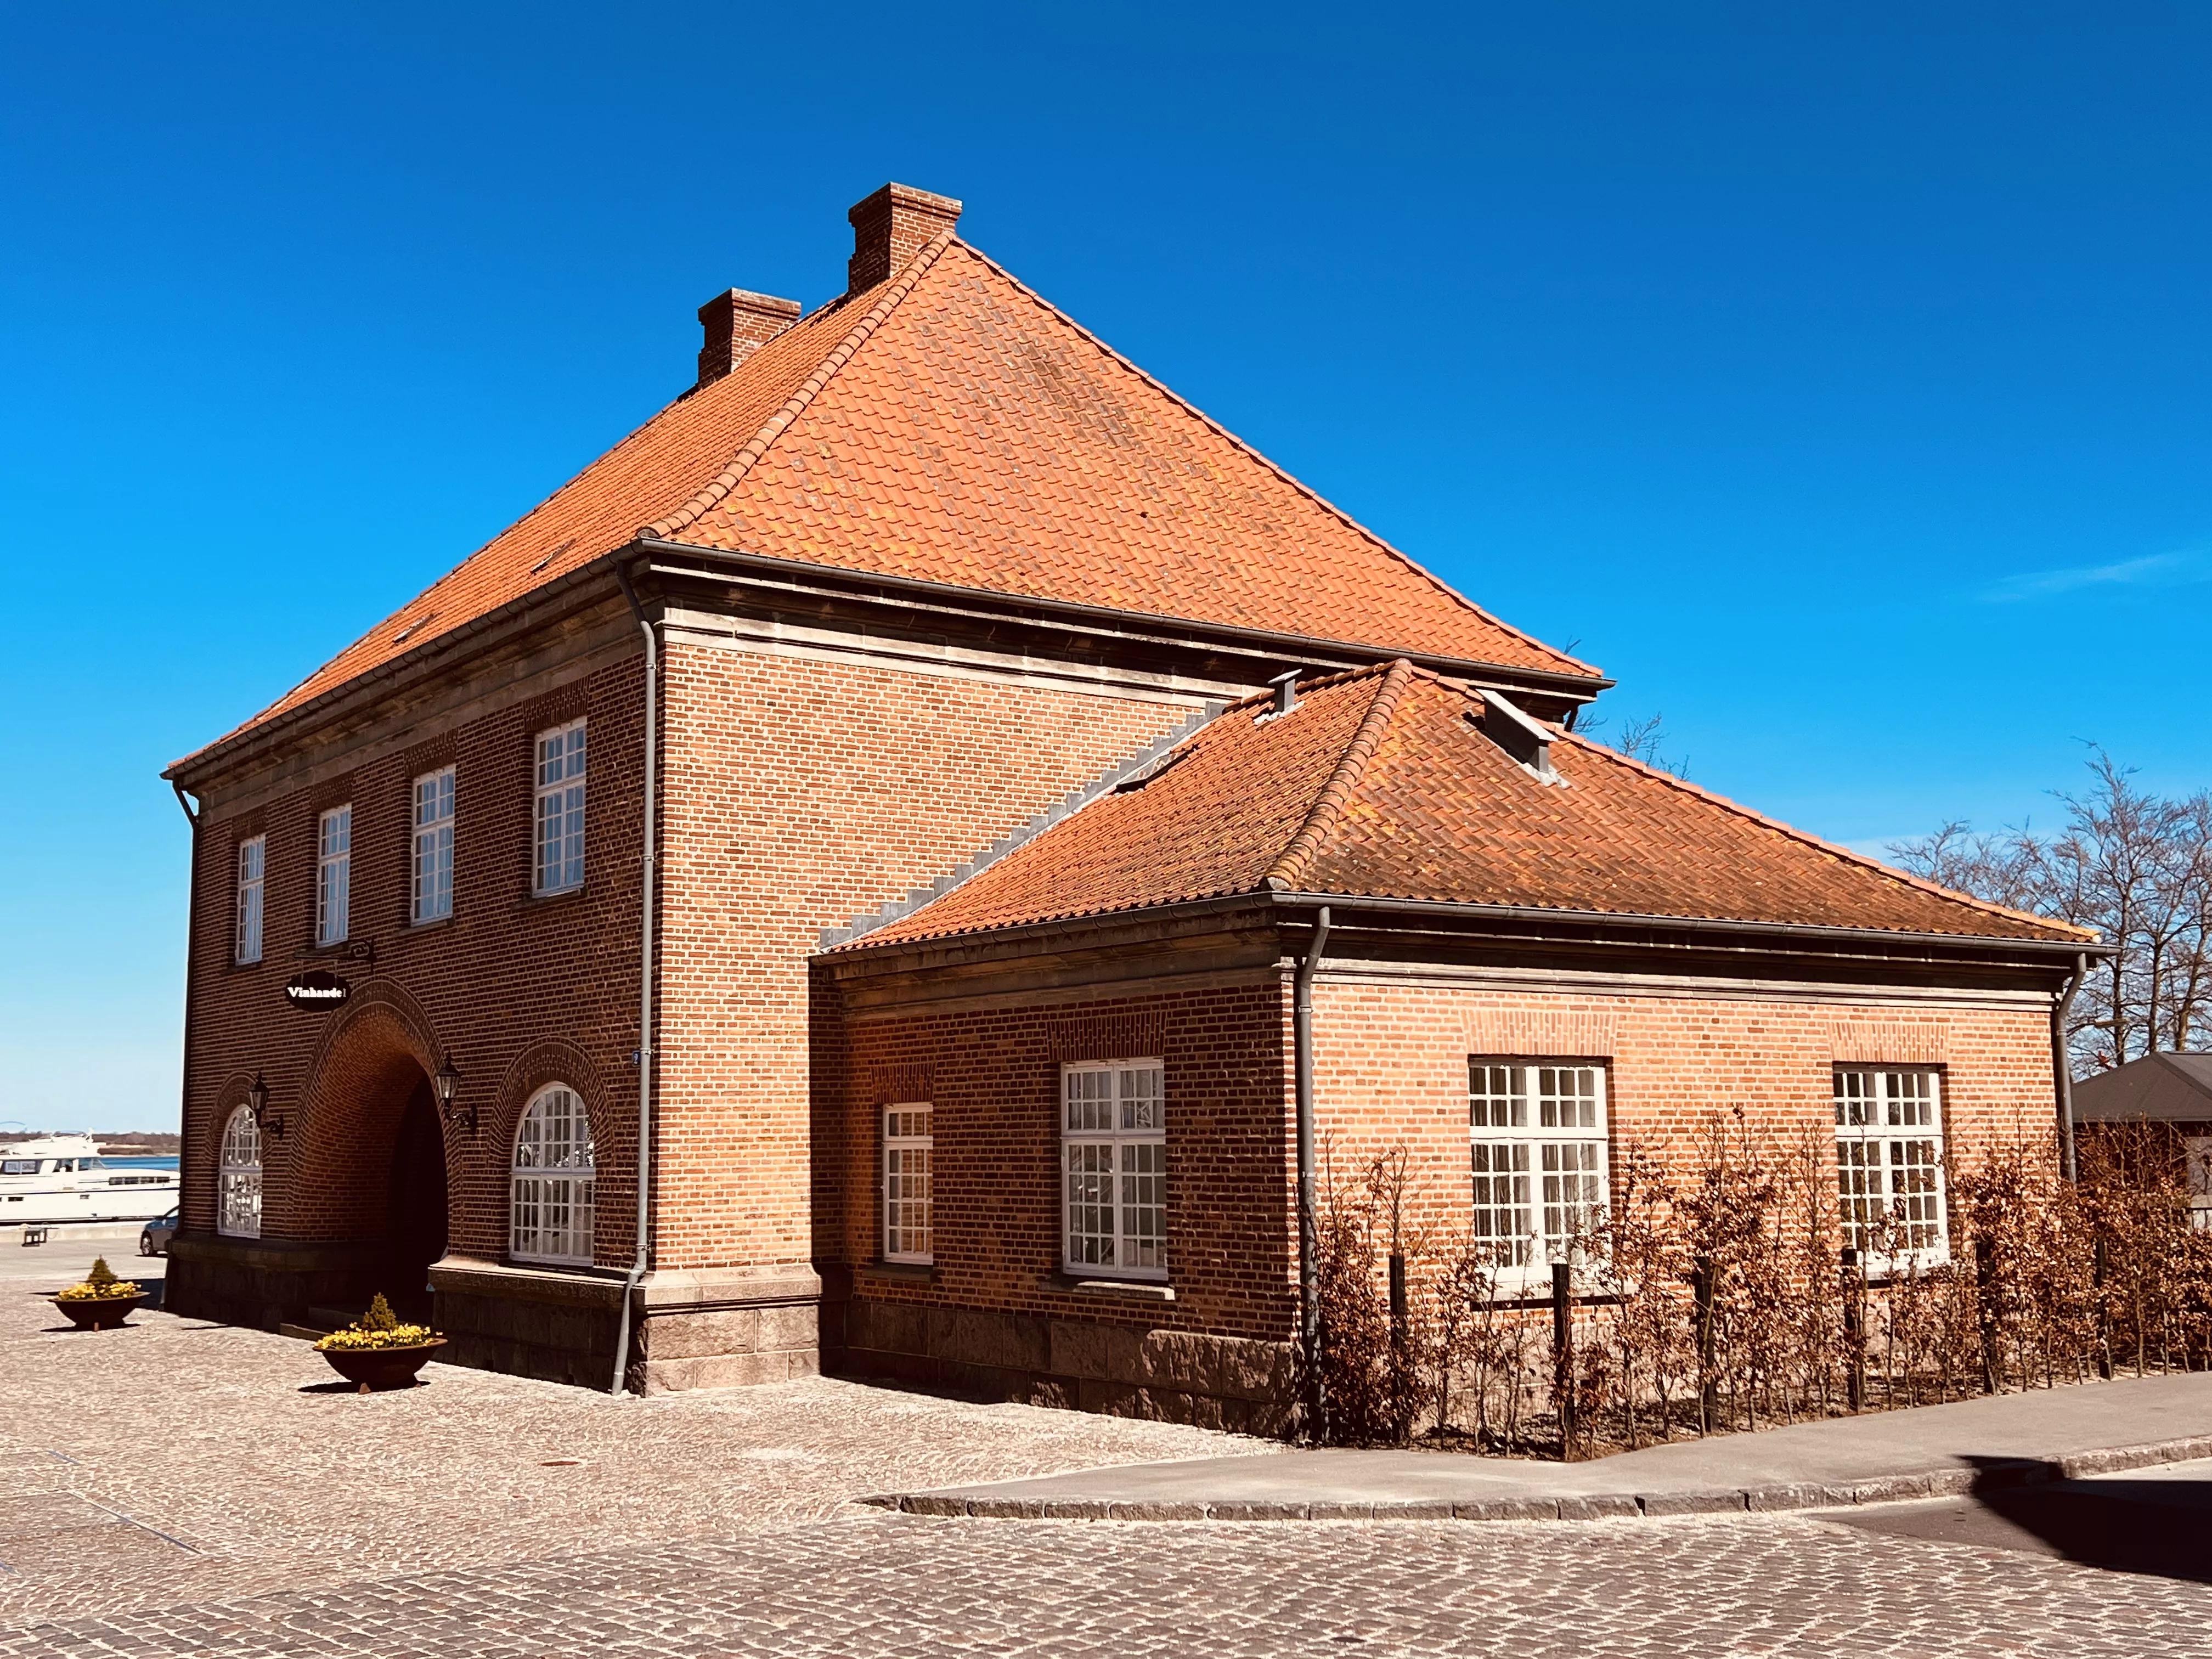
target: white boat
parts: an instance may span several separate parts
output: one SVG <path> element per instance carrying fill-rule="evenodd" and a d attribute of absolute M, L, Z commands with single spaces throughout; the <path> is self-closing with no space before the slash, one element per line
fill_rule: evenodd
<path fill-rule="evenodd" d="M 100 1155 L 100 1146 L 87 1135 L 46 1136 L 0 1147 L 0 1225 L 63 1224 L 72 1222 L 143 1220 L 163 1215 L 179 1201 L 179 1175 L 176 1170 L 111 1167 Z"/>

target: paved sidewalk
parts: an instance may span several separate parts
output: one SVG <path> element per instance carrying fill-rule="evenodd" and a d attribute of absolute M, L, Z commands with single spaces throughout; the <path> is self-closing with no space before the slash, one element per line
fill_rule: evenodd
<path fill-rule="evenodd" d="M 2196 1373 L 2091 1383 L 1673 1443 L 1576 1464 L 1485 1458 L 1428 1451 L 1325 1449 L 1097 1468 L 1046 1477 L 884 1495 L 872 1500 L 913 1513 L 1006 1517 L 1151 1520 L 1572 1519 L 1812 1508 L 1941 1496 L 2212 1457 L 2212 1374 Z"/>

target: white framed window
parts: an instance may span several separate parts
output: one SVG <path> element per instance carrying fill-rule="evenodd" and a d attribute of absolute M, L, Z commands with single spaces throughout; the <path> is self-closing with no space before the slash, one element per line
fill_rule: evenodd
<path fill-rule="evenodd" d="M 888 1262 L 929 1263 L 933 1259 L 933 1112 L 928 1103 L 906 1103 L 885 1106 L 883 1115 L 883 1257 Z"/>
<path fill-rule="evenodd" d="M 263 953 L 266 835 L 258 835 L 239 843 L 236 891 L 234 961 L 241 966 L 260 962 Z"/>
<path fill-rule="evenodd" d="M 1062 1070 L 1063 1266 L 1071 1274 L 1164 1280 L 1169 1274 L 1164 1064 L 1155 1058 L 1067 1065 Z"/>
<path fill-rule="evenodd" d="M 1948 1259 L 1940 1077 L 1931 1070 L 1837 1068 L 1833 1079 L 1838 1190 L 1844 1243 L 1862 1253 L 1862 1260 L 1879 1267 L 1913 1257 L 1924 1263 Z"/>
<path fill-rule="evenodd" d="M 516 1259 L 564 1265 L 590 1265 L 592 1260 L 595 1207 L 595 1168 L 593 1144 L 586 1109 L 574 1091 L 556 1083 L 534 1095 L 518 1125 L 512 1164 L 510 1251 Z"/>
<path fill-rule="evenodd" d="M 2190 1225 L 2197 1229 L 2212 1229 L 2212 1136 L 2185 1136 L 2184 1141 L 2185 1179 L 2190 1206 Z"/>
<path fill-rule="evenodd" d="M 414 780 L 411 902 L 411 921 L 419 924 L 451 917 L 453 896 L 455 769 L 450 765 Z"/>
<path fill-rule="evenodd" d="M 260 1233 L 263 1194 L 262 1137 L 250 1109 L 242 1105 L 235 1109 L 226 1121 L 220 1145 L 218 1164 L 218 1232 L 232 1237 L 257 1237 Z"/>
<path fill-rule="evenodd" d="M 579 889 L 584 883 L 585 835 L 586 720 L 580 719 L 538 734 L 536 740 L 535 851 L 533 890 L 541 895 Z"/>
<path fill-rule="evenodd" d="M 343 942 L 349 933 L 351 807 L 349 804 L 322 811 L 319 820 L 316 945 L 328 945 Z"/>
<path fill-rule="evenodd" d="M 1469 1140 L 1474 1237 L 1491 1249 L 1501 1285 L 1518 1288 L 1548 1279 L 1551 1263 L 1576 1261 L 1589 1232 L 1601 1222 L 1607 1201 L 1608 1152 L 1605 1069 L 1597 1065 L 1469 1057 Z"/>

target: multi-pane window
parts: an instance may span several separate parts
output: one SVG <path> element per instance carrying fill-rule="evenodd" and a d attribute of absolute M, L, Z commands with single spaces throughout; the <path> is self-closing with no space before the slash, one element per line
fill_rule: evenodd
<path fill-rule="evenodd" d="M 236 896 L 234 961 L 242 965 L 260 962 L 263 953 L 264 910 L 266 844 L 265 836 L 256 836 L 239 843 Z"/>
<path fill-rule="evenodd" d="M 2196 1229 L 2212 1229 L 2212 1137 L 2191 1136 L 2184 1139 L 2185 1170 L 2190 1206 L 2190 1224 Z"/>
<path fill-rule="evenodd" d="M 566 891 L 583 885 L 586 755 L 586 722 L 580 719 L 539 734 L 537 740 L 535 812 L 536 843 L 533 889 L 540 894 Z"/>
<path fill-rule="evenodd" d="M 587 1266 L 592 1261 L 595 1205 L 595 1170 L 593 1144 L 586 1109 L 579 1097 L 565 1085 L 553 1085 L 534 1096 L 518 1127 L 512 1167 L 511 1253 L 520 1260 Z"/>
<path fill-rule="evenodd" d="M 411 920 L 418 924 L 450 917 L 453 898 L 455 769 L 449 766 L 416 778 L 414 783 L 412 859 Z"/>
<path fill-rule="evenodd" d="M 319 821 L 316 945 L 329 945 L 345 941 L 349 931 L 351 807 L 349 804 L 322 812 Z"/>
<path fill-rule="evenodd" d="M 217 1230 L 224 1235 L 256 1237 L 260 1232 L 263 1182 L 261 1133 L 250 1109 L 242 1105 L 233 1111 L 226 1123 L 219 1149 Z"/>
<path fill-rule="evenodd" d="M 1948 1254 L 1939 1079 L 1932 1071 L 1837 1069 L 1833 1080 L 1838 1188 L 1845 1243 L 1878 1261 L 1911 1256 L 1939 1261 Z"/>
<path fill-rule="evenodd" d="M 1098 1064 L 1071 1065 L 1063 1069 L 1062 1148 L 1065 1267 L 1076 1274 L 1163 1279 L 1169 1276 L 1164 1066 L 1158 1060 L 1127 1060 Z"/>
<path fill-rule="evenodd" d="M 887 1261 L 927 1263 L 932 1260 L 932 1170 L 933 1152 L 932 1109 L 928 1103 L 902 1103 L 884 1109 L 884 1216 L 883 1255 Z"/>
<path fill-rule="evenodd" d="M 1607 1159 L 1604 1071 L 1598 1066 L 1471 1058 L 1469 1064 L 1469 1126 L 1474 1237 L 1490 1251 L 1504 1280 L 1532 1279 L 1553 1262 L 1571 1261 L 1602 1217 L 1607 1200 Z"/>

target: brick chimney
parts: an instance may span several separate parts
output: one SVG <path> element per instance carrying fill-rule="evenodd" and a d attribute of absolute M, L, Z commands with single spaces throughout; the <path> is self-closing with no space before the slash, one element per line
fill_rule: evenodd
<path fill-rule="evenodd" d="M 956 225 L 963 208 L 960 201 L 891 182 L 849 209 L 848 216 L 855 231 L 855 248 L 848 264 L 848 292 L 857 294 L 884 281 L 909 261 L 929 240 Z"/>
<path fill-rule="evenodd" d="M 699 354 L 697 386 L 702 387 L 725 376 L 762 346 L 790 327 L 801 313 L 801 306 L 794 301 L 732 289 L 708 301 L 696 313 L 704 331 L 704 343 Z"/>

